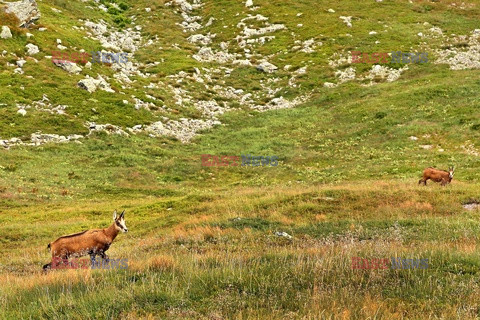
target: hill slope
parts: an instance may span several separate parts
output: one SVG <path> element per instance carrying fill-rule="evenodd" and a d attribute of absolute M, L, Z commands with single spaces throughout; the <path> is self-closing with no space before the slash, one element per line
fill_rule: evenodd
<path fill-rule="evenodd" d="M 478 318 L 478 232 L 479 152 L 478 4 L 472 1 L 364 1 L 257 1 L 221 0 L 187 1 L 42 1 L 37 4 L 42 17 L 27 29 L 18 28 L 18 21 L 8 15 L 0 15 L 0 25 L 8 25 L 13 38 L 0 39 L 0 93 L 0 153 L 0 271 L 1 318 L 34 318 L 211 319 L 428 318 Z M 108 255 L 129 260 L 128 270 L 67 270 L 41 274 L 41 268 L 50 258 L 45 245 L 61 235 L 109 225 L 113 209 L 125 208 L 129 233 L 118 235 Z M 84 51 L 128 52 L 131 64 L 78 64 L 82 71 L 74 75 L 51 62 L 52 51 L 77 52 Z M 428 52 L 428 64 L 357 64 L 351 62 L 351 52 Z M 279 156 L 278 166 L 239 167 L 204 167 L 202 154 L 237 156 Z M 351 269 L 354 257 L 369 259 L 428 259 L 428 269 Z M 427 187 L 417 185 L 422 169 L 431 165 L 445 168 L 451 164 L 458 168 L 452 184 L 444 188 L 429 182 Z M 105 79 L 92 93 L 77 85 L 83 79 Z M 38 46 L 39 52 L 29 57 L 27 44 Z M 278 68 L 270 73 L 265 60 Z M 27 61 L 20 69 L 16 61 Z"/>

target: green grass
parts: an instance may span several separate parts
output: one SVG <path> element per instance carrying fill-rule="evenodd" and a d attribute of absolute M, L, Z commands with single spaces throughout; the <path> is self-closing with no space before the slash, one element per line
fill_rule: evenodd
<path fill-rule="evenodd" d="M 186 145 L 170 137 L 152 138 L 142 134 L 125 137 L 96 133 L 78 143 L 17 147 L 0 152 L 0 319 L 372 319 L 479 318 L 479 212 L 465 210 L 461 205 L 479 199 L 480 178 L 477 151 L 480 137 L 478 92 L 480 85 L 476 70 L 455 71 L 432 63 L 411 66 L 398 81 L 365 87 L 353 81 L 332 89 L 323 88 L 324 81 L 334 81 L 333 70 L 326 63 L 333 53 L 356 49 L 375 53 L 422 47 L 416 34 L 430 29 L 423 22 L 440 27 L 446 33 L 466 34 L 474 30 L 478 7 L 465 10 L 448 6 L 452 1 L 388 1 L 360 4 L 350 1 L 299 1 L 295 2 L 254 0 L 258 13 L 270 17 L 270 23 L 283 23 L 290 29 L 274 33 L 275 39 L 257 50 L 263 55 L 277 54 L 269 60 L 281 68 L 274 76 L 246 67 L 235 68 L 229 77 L 217 74 L 219 83 L 259 94 L 258 101 L 267 102 L 261 84 L 278 76 L 280 80 L 272 86 L 281 89 L 276 95 L 290 98 L 312 92 L 311 100 L 296 108 L 259 113 L 220 96 L 192 80 L 183 80 L 182 87 L 190 90 L 194 100 L 217 100 L 239 108 L 220 117 L 224 125 L 206 130 Z M 6 63 L 16 63 L 12 55 L 0 59 L 0 114 L 0 138 L 19 137 L 27 141 L 31 133 L 86 134 L 85 122 L 110 123 L 124 127 L 155 122 L 162 118 L 201 117 L 192 105 L 176 106 L 168 85 L 179 85 L 168 76 L 218 64 L 201 64 L 190 57 L 197 50 L 175 23 L 183 21 L 173 8 L 164 6 L 165 1 L 124 1 L 122 12 L 93 10 L 80 1 L 40 1 L 41 24 L 49 29 L 27 40 L 24 30 L 13 29 L 14 38 L 0 42 L 9 51 L 23 57 L 26 42 L 40 45 L 39 64 L 28 58 L 24 75 L 13 75 Z M 136 78 L 132 88 L 122 89 L 112 78 L 112 86 L 126 95 L 98 91 L 91 95 L 75 87 L 83 75 L 71 76 L 42 57 L 55 50 L 56 38 L 89 52 L 101 46 L 71 26 L 82 26 L 78 19 L 103 20 L 115 25 L 114 18 L 136 16 L 145 38 L 158 36 L 158 42 L 135 53 L 139 62 L 166 61 L 148 69 L 150 79 Z M 129 233 L 119 235 L 109 251 L 110 257 L 129 259 L 128 270 L 78 270 L 41 273 L 41 266 L 50 260 L 46 245 L 61 235 L 108 226 L 114 209 L 125 209 Z M 241 30 L 235 26 L 249 12 L 243 1 L 208 1 L 198 12 L 204 24 L 212 16 L 218 20 L 201 32 L 217 33 L 213 47 L 230 40 Z M 351 257 L 429 259 L 428 270 L 352 270 Z M 201 167 L 201 154 L 240 156 L 246 154 L 280 157 L 277 167 Z M 70 105 L 64 117 L 31 110 L 24 117 L 16 113 L 15 104 L 40 100 L 45 92 L 54 103 Z M 453 183 L 445 187 L 429 182 L 427 187 L 417 185 L 424 167 L 443 167 L 457 166 Z M 146 101 L 145 93 L 158 97 L 162 104 L 179 112 L 137 110 L 121 101 L 132 94 Z M 324 43 L 312 54 L 289 52 L 296 39 L 304 41 L 313 38 Z M 300 77 L 297 88 L 290 87 L 284 65 L 292 65 L 292 70 L 308 65 L 308 74 Z M 88 74 L 114 75 L 108 66 L 96 64 Z M 354 28 L 348 28 L 337 16 L 352 15 Z M 288 232 L 294 239 L 276 236 L 275 232 Z M 151 82 L 159 84 L 160 89 L 144 89 Z M 116 26 L 132 27 L 123 18 Z M 431 45 L 440 47 L 442 41 L 433 39 Z M 50 6 L 63 10 L 62 15 L 51 10 Z M 367 35 L 372 30 L 379 32 L 375 37 Z"/>

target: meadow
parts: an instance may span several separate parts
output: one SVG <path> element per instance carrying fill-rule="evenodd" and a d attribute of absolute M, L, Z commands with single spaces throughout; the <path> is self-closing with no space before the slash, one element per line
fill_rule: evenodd
<path fill-rule="evenodd" d="M 279 66 L 278 96 L 292 97 L 309 91 L 310 99 L 296 108 L 257 112 L 202 89 L 198 83 L 184 81 L 195 99 L 217 99 L 238 108 L 221 116 L 222 125 L 206 130 L 185 145 L 172 137 L 151 138 L 146 134 L 123 136 L 95 133 L 77 143 L 18 146 L 0 152 L 0 319 L 446 319 L 480 319 L 479 253 L 480 211 L 463 206 L 480 203 L 480 167 L 479 163 L 480 109 L 478 70 L 450 70 L 448 66 L 430 63 L 411 65 L 397 81 L 368 86 L 353 81 L 328 89 L 321 84 L 336 78 L 327 61 L 336 51 L 354 49 L 364 52 L 419 51 L 420 41 L 416 35 L 426 20 L 448 33 L 467 34 L 477 25 L 478 9 L 451 8 L 452 1 L 386 1 L 382 7 L 374 1 L 359 7 L 357 1 L 258 1 L 260 12 L 294 30 L 300 21 L 305 25 L 297 34 L 326 43 L 311 55 L 287 51 L 294 44 L 287 31 L 280 32 L 276 39 L 257 49 L 265 55 L 282 52 L 271 61 Z M 174 112 L 138 110 L 122 103 L 123 96 L 98 91 L 90 95 L 74 86 L 81 76 L 67 75 L 47 59 L 41 59 L 37 66 L 29 62 L 24 69 L 33 79 L 13 74 L 5 67 L 0 72 L 0 136 L 25 138 L 37 131 L 61 134 L 87 134 L 86 120 L 125 126 L 152 123 L 167 115 L 174 120 L 184 116 L 199 117 L 199 111 L 188 105 L 174 106 Z M 176 24 L 182 20 L 161 1 L 123 1 L 122 12 L 87 10 L 81 1 L 47 0 L 38 3 L 43 14 L 41 24 L 53 32 L 35 33 L 34 43 L 44 44 L 42 55 L 54 50 L 56 37 L 89 52 L 99 50 L 100 44 L 71 29 L 78 19 L 102 19 L 121 28 L 129 24 L 129 15 L 135 12 L 146 36 L 159 35 L 162 50 L 143 48 L 134 54 L 139 61 L 150 62 L 164 58 L 167 62 L 147 69 L 155 80 L 139 78 L 125 94 L 149 93 L 168 105 L 174 105 L 173 94 L 164 88 L 142 90 L 151 80 L 176 85 L 167 75 L 203 66 L 190 55 L 196 51 Z M 61 235 L 110 226 L 113 210 L 124 210 L 129 233 L 119 235 L 108 252 L 111 258 L 129 260 L 127 270 L 59 270 L 43 273 L 41 267 L 51 259 L 46 245 Z M 204 167 L 201 154 L 278 156 L 278 166 L 248 167 Z M 352 269 L 352 257 L 428 259 L 427 269 Z M 259 92 L 271 76 L 249 67 L 238 67 L 224 83 L 247 92 Z M 244 1 L 214 0 L 202 8 L 203 20 L 215 17 L 236 25 L 240 20 L 236 13 L 246 11 Z M 53 102 L 70 105 L 69 114 L 62 117 L 32 110 L 24 117 L 15 112 L 17 102 L 28 103 L 40 99 L 45 92 Z M 424 168 L 456 166 L 454 181 L 445 187 L 429 182 L 427 186 L 417 185 Z M 24 31 L 12 28 L 14 38 L 0 43 L 9 51 L 20 55 L 27 40 Z M 308 60 L 308 74 L 298 77 L 298 87 L 288 86 L 289 76 L 282 68 L 288 63 L 299 69 Z M 373 46 L 368 32 L 380 24 L 391 23 L 395 33 L 377 35 L 381 43 Z M 216 43 L 233 37 L 235 30 L 215 23 L 206 30 L 217 34 Z M 337 18 L 340 13 L 356 16 L 352 30 Z M 95 64 L 89 74 L 112 74 L 106 65 Z M 150 20 L 144 9 L 149 6 L 157 17 Z M 1 67 L 15 59 L 0 56 Z M 331 15 L 325 10 L 333 6 L 339 14 Z M 441 46 L 441 41 L 433 38 L 429 44 Z M 63 15 L 49 9 L 59 7 Z"/>

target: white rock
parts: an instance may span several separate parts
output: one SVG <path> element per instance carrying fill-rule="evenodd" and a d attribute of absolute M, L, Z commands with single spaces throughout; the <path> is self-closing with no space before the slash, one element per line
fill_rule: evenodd
<path fill-rule="evenodd" d="M 414 136 L 410 136 L 409 139 L 414 141 L 418 140 L 418 137 Z"/>
<path fill-rule="evenodd" d="M 352 27 L 352 23 L 351 22 L 352 16 L 340 16 L 339 19 L 343 20 L 343 21 L 347 26 L 348 27 Z"/>
<path fill-rule="evenodd" d="M 39 49 L 38 46 L 29 43 L 29 44 L 26 45 L 27 50 L 27 54 L 30 56 L 34 55 L 38 53 L 39 53 Z"/>
<path fill-rule="evenodd" d="M 27 32 L 26 34 L 27 38 L 35 37 L 34 36 L 34 35 L 30 33 Z"/>
<path fill-rule="evenodd" d="M 47 28 L 43 27 L 42 27 L 38 29 L 40 32 L 43 32 L 47 30 Z"/>
<path fill-rule="evenodd" d="M 245 6 L 248 7 L 252 7 L 253 5 L 253 0 L 247 0 Z"/>
<path fill-rule="evenodd" d="M 145 8 L 146 13 L 147 12 L 151 12 L 151 8 L 147 8 L 149 7 Z"/>
<path fill-rule="evenodd" d="M 23 67 L 23 66 L 26 62 L 26 61 L 22 59 L 23 60 L 20 60 L 16 61 L 17 66 L 21 68 Z"/>
<path fill-rule="evenodd" d="M 88 61 L 85 65 L 86 68 L 91 69 L 92 65 L 90 61 Z"/>
<path fill-rule="evenodd" d="M 328 8 L 328 12 L 331 13 L 335 13 L 335 10 L 330 8 L 329 10 Z"/>
<path fill-rule="evenodd" d="M 62 44 L 62 40 L 60 39 L 56 39 L 57 44 Z"/>
<path fill-rule="evenodd" d="M 375 35 L 378 33 L 376 31 L 373 31 L 369 32 L 369 35 Z"/>
<path fill-rule="evenodd" d="M 70 62 L 63 62 L 58 60 L 54 60 L 56 61 L 53 61 L 55 65 L 70 73 L 75 74 L 77 74 L 81 72 L 82 70 L 76 63 Z"/>
<path fill-rule="evenodd" d="M 0 38 L 4 39 L 8 39 L 12 38 L 12 35 L 9 27 L 7 26 L 2 26 L 2 30 L 0 34 Z"/>
<path fill-rule="evenodd" d="M 19 27 L 27 28 L 33 23 L 39 19 L 41 15 L 38 9 L 38 6 L 35 0 L 21 0 L 23 1 L 11 2 L 7 3 L 5 10 L 8 13 L 12 13 L 18 18 L 20 22 Z"/>
<path fill-rule="evenodd" d="M 16 112 L 22 115 L 23 116 L 25 116 L 27 113 L 28 112 L 24 109 L 20 109 Z"/>
<path fill-rule="evenodd" d="M 267 61 L 264 61 L 258 65 L 257 68 L 260 71 L 268 73 L 272 73 L 276 71 L 278 68 L 278 67 L 272 64 Z"/>

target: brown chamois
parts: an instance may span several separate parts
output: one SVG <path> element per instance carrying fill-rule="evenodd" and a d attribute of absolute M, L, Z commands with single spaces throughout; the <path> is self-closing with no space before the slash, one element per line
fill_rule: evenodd
<path fill-rule="evenodd" d="M 52 256 L 52 262 L 43 266 L 43 270 L 46 271 L 50 269 L 54 260 L 59 258 L 64 261 L 68 261 L 69 257 L 79 257 L 89 254 L 93 263 L 95 260 L 95 256 L 99 255 L 104 259 L 108 259 L 106 252 L 120 231 L 124 232 L 128 232 L 124 218 L 125 210 L 117 218 L 117 212 L 115 209 L 113 216 L 113 223 L 108 228 L 102 229 L 95 229 L 69 235 L 63 236 L 48 244 L 47 249 L 50 249 Z"/>
<path fill-rule="evenodd" d="M 424 170 L 422 179 L 419 180 L 419 184 L 423 183 L 425 185 L 429 179 L 435 182 L 440 182 L 442 186 L 444 186 L 448 183 L 450 183 L 453 178 L 454 174 L 454 167 L 449 167 L 448 171 L 441 170 L 431 167 L 429 167 Z"/>

